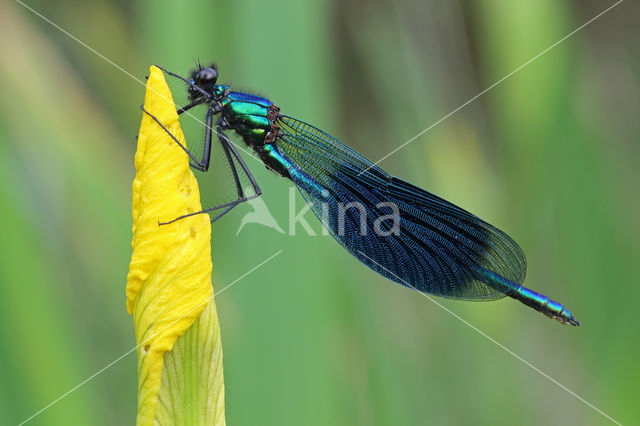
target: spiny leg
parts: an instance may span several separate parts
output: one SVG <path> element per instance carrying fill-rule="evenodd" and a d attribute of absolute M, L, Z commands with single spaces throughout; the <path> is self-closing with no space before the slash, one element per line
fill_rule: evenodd
<path fill-rule="evenodd" d="M 159 119 L 145 109 L 144 105 L 140 105 L 140 109 L 154 120 L 178 145 L 181 148 L 186 152 L 192 162 L 196 164 L 201 164 L 201 160 L 198 160 L 176 137 L 161 123 Z"/>
<path fill-rule="evenodd" d="M 223 211 L 211 219 L 212 223 L 220 218 L 230 211 L 236 206 L 244 202 L 251 200 L 260 196 L 262 192 L 254 177 L 236 150 L 223 131 L 222 119 L 218 122 L 217 131 L 218 137 L 226 156 L 234 178 L 238 195 L 238 199 L 228 203 L 223 204 L 197 212 L 186 214 L 164 223 L 158 223 L 161 225 L 169 224 L 181 219 L 199 214 L 212 212 L 220 209 L 224 209 Z M 255 193 L 249 196 L 245 196 L 242 187 L 236 167 L 235 160 L 239 163 L 245 174 L 250 181 Z M 209 133 L 209 127 L 206 132 Z"/>
<path fill-rule="evenodd" d="M 222 128 L 219 123 L 217 127 L 217 133 L 228 161 L 231 168 L 238 193 L 238 199 L 234 201 L 197 212 L 183 215 L 168 222 L 159 222 L 159 225 L 164 225 L 172 223 L 183 218 L 220 209 L 225 208 L 223 212 L 213 218 L 212 223 L 227 213 L 234 207 L 240 203 L 248 201 L 261 195 L 261 190 L 244 162 L 226 136 L 223 132 Z M 207 114 L 205 140 L 205 146 L 202 160 L 198 160 L 155 116 L 150 113 L 141 104 L 140 109 L 152 118 L 188 155 L 190 159 L 190 165 L 198 170 L 207 171 L 210 163 L 210 153 L 212 133 L 212 126 L 213 108 L 209 108 Z M 255 194 L 245 198 L 234 161 L 234 157 L 239 163 L 252 184 Z"/>
<path fill-rule="evenodd" d="M 177 139 L 159 120 L 159 119 L 144 109 L 144 105 L 139 106 L 142 111 L 148 115 L 188 154 L 190 161 L 190 166 L 201 171 L 207 171 L 210 163 L 211 137 L 212 132 L 213 108 L 209 108 L 207 112 L 205 126 L 206 124 L 205 140 L 202 158 L 199 160 L 181 143 Z"/>
<path fill-rule="evenodd" d="M 221 118 L 218 122 L 217 131 L 218 137 L 226 152 L 231 152 L 232 154 L 240 165 L 248 179 L 249 179 L 255 193 L 255 195 L 248 199 L 256 198 L 261 195 L 262 191 L 256 181 L 249 169 L 231 142 L 223 131 L 224 127 L 222 125 L 223 121 Z M 240 197 L 242 188 L 236 173 L 235 171 L 235 167 L 232 168 Z"/>
<path fill-rule="evenodd" d="M 156 64 L 157 65 L 153 65 L 158 68 L 168 75 L 172 76 L 181 80 L 187 84 L 194 90 L 200 92 L 201 96 L 200 98 L 181 108 L 177 111 L 179 115 L 188 110 L 196 106 L 209 101 L 211 97 L 211 95 L 203 89 L 198 86 L 194 83 L 177 74 L 173 73 L 162 67 Z M 148 75 L 146 78 L 148 79 Z"/>
<path fill-rule="evenodd" d="M 194 107 L 206 102 L 208 100 L 204 98 L 201 98 L 196 100 L 177 110 L 178 115 L 179 115 L 185 112 Z"/>
<path fill-rule="evenodd" d="M 201 161 L 198 162 L 190 161 L 190 166 L 204 172 L 208 171 L 210 160 L 211 144 L 212 132 L 213 110 L 211 106 L 207 111 L 205 123 L 205 136 L 203 152 Z"/>
<path fill-rule="evenodd" d="M 158 223 L 161 225 L 172 223 L 183 218 L 199 214 L 206 213 L 224 208 L 222 212 L 216 216 L 211 221 L 212 223 L 227 213 L 237 205 L 260 196 L 262 192 L 255 179 L 233 145 L 224 133 L 224 122 L 222 119 L 218 122 L 217 129 L 217 134 L 224 151 L 233 174 L 238 196 L 237 200 L 197 212 L 191 213 L 184 215 L 165 223 Z M 145 110 L 143 105 L 140 105 L 141 110 L 148 115 L 186 152 L 190 159 L 190 166 L 202 171 L 207 171 L 210 163 L 210 157 L 212 133 L 212 123 L 213 115 L 217 112 L 215 106 L 211 105 L 207 111 L 206 122 L 205 142 L 202 159 L 198 160 L 156 117 Z M 157 65 L 156 66 L 167 74 L 180 79 L 203 94 L 205 98 L 200 98 L 181 108 L 177 112 L 181 114 L 196 106 L 206 102 L 209 100 L 210 95 L 192 82 Z M 244 193 L 235 164 L 235 160 L 239 163 L 245 174 L 250 181 L 255 193 L 250 196 L 244 196 Z"/>
<path fill-rule="evenodd" d="M 177 74 L 173 73 L 162 67 L 156 64 L 155 66 L 167 74 L 174 77 L 179 79 L 186 83 L 191 87 L 195 88 L 195 90 L 199 91 L 205 98 L 209 98 L 210 96 L 211 95 L 204 90 L 187 79 Z"/>
<path fill-rule="evenodd" d="M 238 199 L 244 198 L 244 193 L 235 164 L 226 143 L 221 141 L 221 144 L 226 157 L 228 163 L 232 172 L 234 180 L 236 187 Z"/>
<path fill-rule="evenodd" d="M 213 223 L 239 204 L 259 197 L 263 193 L 244 161 L 235 148 L 232 143 L 224 133 L 221 124 L 222 120 L 220 120 L 217 127 L 218 136 L 233 174 L 238 195 L 238 199 L 229 206 L 222 212 L 210 220 Z M 253 187 L 254 193 L 248 197 L 244 196 L 244 191 L 241 184 L 235 164 L 234 159 L 239 163 L 248 179 L 249 179 Z"/>

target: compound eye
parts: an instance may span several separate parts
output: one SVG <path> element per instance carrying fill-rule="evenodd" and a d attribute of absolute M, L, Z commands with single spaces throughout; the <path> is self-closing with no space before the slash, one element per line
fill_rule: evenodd
<path fill-rule="evenodd" d="M 215 83 L 217 79 L 218 75 L 217 71 L 215 69 L 211 68 L 204 68 L 199 71 L 198 75 L 198 79 L 199 79 L 201 83 Z"/>

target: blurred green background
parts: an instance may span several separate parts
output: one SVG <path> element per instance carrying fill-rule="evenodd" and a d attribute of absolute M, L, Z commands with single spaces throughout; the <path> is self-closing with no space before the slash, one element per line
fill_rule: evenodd
<path fill-rule="evenodd" d="M 562 302 L 583 322 L 580 328 L 562 326 L 510 299 L 489 303 L 438 301 L 621 423 L 639 425 L 640 341 L 637 312 L 640 289 L 637 270 L 640 247 L 639 161 L 640 63 L 638 5 L 627 0 L 383 162 L 385 169 L 455 202 L 510 233 L 529 257 L 528 286 Z M 382 279 L 345 253 L 330 237 L 310 236 L 299 225 L 295 237 L 250 223 L 236 236 L 242 217 L 253 209 L 245 204 L 215 224 L 213 234 L 214 288 L 219 290 L 279 250 L 284 252 L 216 297 L 222 327 L 228 424 L 233 425 L 382 425 L 611 424 L 609 420 L 425 298 Z M 286 112 L 326 130 L 376 161 L 593 17 L 614 2 L 537 0 L 505 1 L 330 0 L 292 1 L 61 1 L 30 0 L 29 5 L 142 81 L 154 62 L 184 75 L 196 58 L 219 63 L 221 81 L 268 96 Z M 130 253 L 133 158 L 145 87 L 16 2 L 1 0 L 0 5 L 0 304 L 0 424 L 17 424 L 134 347 L 132 320 L 126 312 L 124 287 Z M 136 404 L 136 359 L 130 354 L 31 420 L 34 425 L 133 424 Z M 282 228 L 288 229 L 290 184 L 245 157 L 264 190 L 263 200 Z M 198 175 L 205 207 L 226 198 L 231 180 L 218 155 L 212 173 Z M 187 116 L 182 120 L 191 146 L 201 150 L 203 126 Z M 317 231 L 321 230 L 310 212 L 306 218 Z M 304 204 L 297 195 L 296 212 Z"/>

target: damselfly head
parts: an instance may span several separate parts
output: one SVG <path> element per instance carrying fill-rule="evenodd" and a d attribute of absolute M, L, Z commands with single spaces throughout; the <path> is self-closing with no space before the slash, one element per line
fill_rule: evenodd
<path fill-rule="evenodd" d="M 202 91 L 197 89 L 199 88 L 211 94 L 217 81 L 218 73 L 216 67 L 213 65 L 209 67 L 200 67 L 192 72 L 191 80 L 196 87 L 192 86 L 189 87 L 189 98 L 194 99 L 203 96 Z"/>

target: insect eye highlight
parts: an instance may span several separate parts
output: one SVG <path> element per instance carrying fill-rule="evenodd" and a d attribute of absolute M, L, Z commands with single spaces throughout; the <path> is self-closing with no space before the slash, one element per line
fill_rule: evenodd
<path fill-rule="evenodd" d="M 197 78 L 201 84 L 215 84 L 216 80 L 217 80 L 218 74 L 216 70 L 212 68 L 202 68 L 198 73 Z"/>

